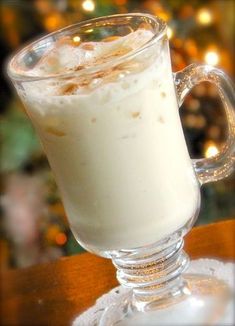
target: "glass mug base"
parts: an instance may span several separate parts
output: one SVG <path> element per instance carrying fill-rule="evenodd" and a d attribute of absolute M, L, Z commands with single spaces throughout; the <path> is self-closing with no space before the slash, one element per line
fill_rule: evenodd
<path fill-rule="evenodd" d="M 193 325 L 197 326 L 202 325 L 233 325 L 233 309 L 232 296 L 229 288 L 224 282 L 213 277 L 209 277 L 201 275 L 196 275 L 186 274 L 182 276 L 185 284 L 181 291 L 178 295 L 165 302 L 154 301 L 147 307 L 147 311 L 141 312 L 137 311 L 132 304 L 132 294 L 128 293 L 125 298 L 106 308 L 98 324 L 100 326 L 109 326 L 114 325 L 127 326 L 154 326 L 158 325 L 165 326 L 165 325 L 172 326 Z"/>
<path fill-rule="evenodd" d="M 131 289 L 127 294 L 123 296 L 117 301 L 106 308 L 99 322 L 98 326 L 109 326 L 114 325 L 131 326 L 172 325 L 174 320 L 174 325 L 222 325 L 228 308 L 232 298 L 232 293 L 227 284 L 223 281 L 211 276 L 198 274 L 182 274 L 187 268 L 189 263 L 189 259 L 187 255 L 183 250 L 183 238 L 181 232 L 177 232 L 143 251 L 139 251 L 128 253 L 120 252 L 119 256 L 113 257 L 113 262 L 117 270 L 117 280 L 125 287 Z"/>

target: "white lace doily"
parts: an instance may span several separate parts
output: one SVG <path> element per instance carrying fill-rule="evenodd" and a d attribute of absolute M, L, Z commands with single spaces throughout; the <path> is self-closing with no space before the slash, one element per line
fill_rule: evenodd
<path fill-rule="evenodd" d="M 224 263 L 220 261 L 209 259 L 198 259 L 190 262 L 190 266 L 187 271 L 187 273 L 192 273 L 214 276 L 224 281 L 234 290 L 235 288 L 234 280 L 235 270 L 235 263 Z M 98 325 L 99 319 L 105 308 L 127 294 L 128 290 L 120 286 L 118 286 L 102 296 L 98 298 L 94 306 L 93 306 L 87 310 L 73 321 L 72 326 L 93 326 Z"/>

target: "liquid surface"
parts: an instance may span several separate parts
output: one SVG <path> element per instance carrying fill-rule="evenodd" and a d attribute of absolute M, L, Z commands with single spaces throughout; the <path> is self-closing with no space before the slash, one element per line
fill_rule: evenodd
<path fill-rule="evenodd" d="M 71 72 L 75 72 L 89 67 L 93 67 L 107 62 L 118 57 L 128 54 L 138 49 L 149 41 L 153 36 L 153 32 L 143 29 L 139 29 L 136 31 L 123 37 L 115 36 L 110 36 L 103 39 L 103 41 L 97 42 L 80 42 L 80 37 L 76 36 L 72 38 L 66 36 L 57 41 L 51 50 L 49 46 L 49 51 L 39 61 L 33 69 L 30 69 L 30 74 L 37 76 L 46 76 L 50 74 L 58 75 L 62 73 Z"/>

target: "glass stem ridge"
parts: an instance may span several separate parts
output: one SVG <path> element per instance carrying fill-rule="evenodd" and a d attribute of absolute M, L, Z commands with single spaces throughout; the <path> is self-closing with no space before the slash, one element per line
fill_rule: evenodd
<path fill-rule="evenodd" d="M 185 270 L 189 263 L 188 255 L 182 250 L 184 242 L 182 237 L 175 238 L 167 237 L 158 245 L 153 246 L 146 249 L 127 252 L 122 251 L 118 257 L 113 258 L 113 262 L 117 270 L 117 278 L 121 285 L 122 285 L 133 290 L 131 306 L 139 311 L 144 311 L 150 309 L 156 309 L 158 306 L 171 304 L 171 298 L 181 297 L 181 295 L 185 294 L 186 284 L 181 275 Z"/>

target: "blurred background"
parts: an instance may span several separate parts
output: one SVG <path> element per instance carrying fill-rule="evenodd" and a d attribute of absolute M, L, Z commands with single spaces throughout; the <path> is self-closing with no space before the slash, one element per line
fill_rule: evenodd
<path fill-rule="evenodd" d="M 2 268 L 19 268 L 49 261 L 62 256 L 75 254 L 84 251 L 75 241 L 69 229 L 54 179 L 38 139 L 29 121 L 24 113 L 24 108 L 13 91 L 4 73 L 4 65 L 7 57 L 21 46 L 35 38 L 70 24 L 94 17 L 117 13 L 138 12 L 146 12 L 160 17 L 168 23 L 168 35 L 171 48 L 173 71 L 177 71 L 194 62 L 206 63 L 221 68 L 234 80 L 235 0 L 147 0 L 143 1 L 131 0 L 31 0 L 1 0 L 0 54 L 1 58 L 0 119 L 1 147 L 0 170 L 1 177 L 0 190 L 0 244 Z M 187 98 L 180 110 L 184 130 L 191 157 L 209 157 L 215 155 L 224 144 L 227 131 L 226 120 L 217 90 L 206 82 L 196 87 Z M 204 224 L 235 216 L 235 174 L 222 181 L 202 187 L 202 205 L 197 224 Z"/>

